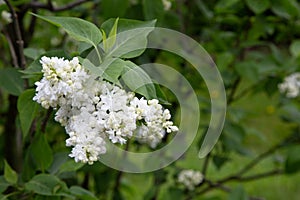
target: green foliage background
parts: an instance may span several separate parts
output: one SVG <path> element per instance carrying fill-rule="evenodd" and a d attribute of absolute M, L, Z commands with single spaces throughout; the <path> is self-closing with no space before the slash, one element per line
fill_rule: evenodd
<path fill-rule="evenodd" d="M 16 0 L 11 3 L 18 16 L 21 34 L 24 41 L 24 53 L 26 57 L 26 64 L 22 63 L 19 43 L 15 43 L 17 34 L 13 24 L 8 24 L 2 20 L 0 24 L 0 153 L 0 185 L 1 199 L 150 199 L 194 199 L 199 200 L 238 199 L 298 199 L 300 175 L 296 172 L 300 171 L 300 109 L 299 98 L 289 100 L 279 93 L 278 84 L 282 82 L 284 77 L 300 69 L 300 4 L 295 0 L 171 0 L 172 5 L 170 10 L 165 10 L 162 0 L 136 0 L 44 1 Z M 228 108 L 225 125 L 221 138 L 209 156 L 202 160 L 197 159 L 197 154 L 210 117 L 210 98 L 203 80 L 188 63 L 172 54 L 163 51 L 147 50 L 139 57 L 132 59 L 137 64 L 156 62 L 171 66 L 182 73 L 191 83 L 198 96 L 201 110 L 201 118 L 198 137 L 183 157 L 168 167 L 155 172 L 143 174 L 129 174 L 113 170 L 99 162 L 91 166 L 76 163 L 68 156 L 70 149 L 65 147 L 66 134 L 63 128 L 53 120 L 54 114 L 53 110 L 45 110 L 31 100 L 34 94 L 34 82 L 40 78 L 39 74 L 34 74 L 31 67 L 37 64 L 35 60 L 45 52 L 49 55 L 71 56 L 78 55 L 82 46 L 64 31 L 28 13 L 30 12 L 50 16 L 70 16 L 85 19 L 100 27 L 106 20 L 117 17 L 144 21 L 157 20 L 156 25 L 177 30 L 193 38 L 205 48 L 215 61 L 222 75 L 227 93 Z M 205 176 L 205 181 L 192 192 L 186 190 L 176 181 L 178 173 L 183 169 L 193 169 L 201 171 Z M 172 105 L 167 107 L 173 114 L 175 122 L 180 114 L 176 99 L 165 89 L 166 97 Z M 139 144 L 131 143 L 129 148 L 134 151 Z M 8 7 L 3 4 L 0 9 L 9 11 Z M 26 69 L 29 73 L 19 73 Z"/>

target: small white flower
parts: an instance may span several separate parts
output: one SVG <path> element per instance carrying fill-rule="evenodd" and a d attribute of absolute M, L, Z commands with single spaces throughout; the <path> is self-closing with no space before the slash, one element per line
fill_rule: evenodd
<path fill-rule="evenodd" d="M 5 4 L 4 0 L 0 0 L 0 6 L 4 4 Z"/>
<path fill-rule="evenodd" d="M 293 74 L 292 74 L 288 76 L 284 79 L 284 82 L 278 85 L 279 89 L 281 93 L 285 93 L 288 98 L 294 98 L 298 96 L 299 96 L 300 90 L 300 73 L 298 72 Z"/>
<path fill-rule="evenodd" d="M 172 4 L 170 0 L 162 0 L 163 6 L 164 6 L 164 10 L 166 11 L 170 10 L 171 6 L 172 6 Z"/>
<path fill-rule="evenodd" d="M 202 181 L 203 183 L 204 178 L 203 174 L 201 172 L 193 170 L 189 169 L 191 170 L 183 170 L 179 173 L 178 178 L 178 182 L 183 184 L 186 188 L 190 190 L 194 190 L 195 188 L 195 186 L 199 185 Z"/>
<path fill-rule="evenodd" d="M 1 14 L 1 16 L 4 22 L 8 24 L 12 22 L 12 17 L 11 13 L 4 10 L 3 10 Z"/>

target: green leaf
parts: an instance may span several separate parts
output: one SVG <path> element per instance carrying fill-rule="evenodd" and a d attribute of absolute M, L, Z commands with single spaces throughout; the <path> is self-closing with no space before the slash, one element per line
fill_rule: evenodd
<path fill-rule="evenodd" d="M 53 161 L 51 165 L 48 169 L 48 172 L 52 174 L 56 174 L 60 168 L 62 164 L 68 161 L 69 159 L 69 152 L 57 152 L 59 153 L 55 153 L 53 157 Z"/>
<path fill-rule="evenodd" d="M 55 174 L 59 175 L 65 172 L 74 172 L 84 166 L 84 163 L 79 162 L 77 163 L 72 159 L 68 156 L 69 152 L 60 152 L 55 154 L 53 160 L 52 164 L 49 168 L 48 170 L 51 174 Z"/>
<path fill-rule="evenodd" d="M 29 191 L 32 191 L 37 194 L 49 196 L 55 195 L 59 195 L 59 196 L 64 194 L 65 191 L 66 193 L 68 189 L 66 185 L 66 184 L 56 177 L 57 176 L 46 174 L 40 174 L 35 176 L 29 181 L 30 182 L 25 183 L 25 189 Z"/>
<path fill-rule="evenodd" d="M 18 176 L 17 174 L 10 166 L 7 162 L 8 161 L 4 160 L 4 177 L 7 182 L 11 184 L 16 184 L 18 180 Z"/>
<path fill-rule="evenodd" d="M 300 124 L 300 111 L 297 105 L 290 103 L 287 104 L 281 107 L 281 114 L 282 114 L 284 119 L 287 121 L 295 122 L 296 123 Z"/>
<path fill-rule="evenodd" d="M 160 191 L 160 194 L 158 200 L 168 200 L 181 199 L 185 199 L 185 197 L 183 192 L 184 191 L 174 187 L 162 187 Z"/>
<path fill-rule="evenodd" d="M 299 16 L 300 15 L 300 11 L 299 4 L 294 0 L 273 0 L 272 2 L 272 6 L 271 8 L 274 13 L 279 16 L 284 18 L 288 19 Z"/>
<path fill-rule="evenodd" d="M 0 69 L 0 87 L 5 90 L 10 94 L 17 96 L 21 94 L 22 93 L 24 89 L 23 80 L 20 73 L 17 69 L 9 67 L 9 68 Z"/>
<path fill-rule="evenodd" d="M 217 54 L 216 63 L 216 64 L 221 71 L 226 70 L 227 70 L 228 66 L 229 66 L 233 63 L 234 59 L 234 55 L 232 53 L 228 52 L 224 52 L 224 53 Z"/>
<path fill-rule="evenodd" d="M 81 187 L 77 186 L 73 186 L 69 188 L 70 192 L 70 193 L 74 195 L 82 200 L 97 200 L 97 199 L 94 194 L 87 190 Z"/>
<path fill-rule="evenodd" d="M 34 60 L 38 58 L 40 55 L 45 53 L 44 49 L 29 48 L 25 48 L 24 50 L 24 54 L 25 56 Z"/>
<path fill-rule="evenodd" d="M 291 44 L 289 48 L 290 52 L 295 58 L 300 56 L 300 40 L 294 40 Z"/>
<path fill-rule="evenodd" d="M 162 104 L 167 105 L 171 105 L 166 96 L 166 95 L 162 90 L 159 84 L 155 82 L 154 83 L 156 95 L 156 97 L 160 102 Z"/>
<path fill-rule="evenodd" d="M 35 14 L 33 14 L 33 15 L 51 23 L 57 26 L 62 28 L 72 37 L 76 40 L 83 42 L 89 43 L 95 47 L 102 40 L 102 36 L 101 32 L 98 28 L 97 26 L 92 23 L 82 19 L 73 17 L 67 17 L 47 16 L 43 16 Z"/>
<path fill-rule="evenodd" d="M 294 147 L 290 147 L 287 153 L 287 156 L 285 164 L 285 172 L 289 174 L 295 173 L 299 171 L 300 171 L 300 153 L 299 155 L 300 150 L 300 146 L 292 146 Z"/>
<path fill-rule="evenodd" d="M 242 186 L 237 186 L 239 187 L 234 188 L 229 194 L 227 199 L 230 200 L 247 200 L 249 199 L 247 194 Z"/>
<path fill-rule="evenodd" d="M 259 76 L 258 69 L 256 67 L 257 64 L 253 61 L 245 61 L 237 63 L 234 66 L 239 75 L 243 77 L 249 81 L 252 81 L 250 82 L 254 83 L 258 81 L 259 81 Z"/>
<path fill-rule="evenodd" d="M 110 81 L 118 84 L 118 76 L 122 75 L 121 77 L 127 87 L 131 90 L 144 96 L 149 99 L 157 98 L 156 92 L 156 88 L 153 82 L 146 72 L 138 66 L 133 63 L 129 61 L 125 61 L 117 58 L 108 58 L 98 67 L 96 67 L 90 60 L 86 59 L 80 59 L 83 64 L 83 66 L 95 75 Z M 161 89 L 160 92 L 160 100 L 166 102 Z"/>
<path fill-rule="evenodd" d="M 37 133 L 39 134 L 36 134 L 30 146 L 30 150 L 35 163 L 38 167 L 38 168 L 44 172 L 51 164 L 53 160 L 53 157 L 52 150 L 48 143 L 46 139 L 45 134 L 41 133 Z"/>
<path fill-rule="evenodd" d="M 61 200 L 61 197 L 59 196 L 49 196 L 39 195 L 35 195 L 35 196 L 34 200 Z M 72 199 L 74 199 L 73 197 Z"/>
<path fill-rule="evenodd" d="M 246 3 L 249 8 L 255 13 L 258 14 L 262 13 L 270 7 L 270 1 L 268 0 L 246 0 Z"/>
<path fill-rule="evenodd" d="M 146 21 L 146 22 L 134 20 L 124 19 L 119 19 L 118 23 L 116 41 L 114 47 L 108 52 L 106 52 L 106 57 L 131 58 L 136 57 L 140 55 L 145 51 L 147 44 L 147 37 L 152 30 L 156 22 L 155 20 L 151 21 Z M 103 23 L 101 27 L 106 33 L 110 32 L 115 23 L 115 19 L 110 19 Z"/>
<path fill-rule="evenodd" d="M 121 77 L 124 82 L 128 88 L 135 92 L 140 94 L 147 98 L 147 99 L 151 99 L 156 98 L 156 91 L 153 82 L 146 72 L 138 66 L 133 63 L 129 61 L 124 61 L 124 71 Z"/>
<path fill-rule="evenodd" d="M 270 97 L 278 92 L 278 85 L 282 82 L 280 81 L 282 80 L 277 77 L 269 76 L 268 78 L 267 76 L 265 83 L 264 82 L 264 87 L 265 91 Z"/>
<path fill-rule="evenodd" d="M 244 144 L 243 142 L 246 135 L 246 133 L 243 127 L 237 123 L 227 122 L 224 127 L 224 134 L 222 134 L 222 143 L 224 146 L 226 150 L 232 150 L 242 155 L 247 155 L 249 154 L 249 150 L 245 148 Z"/>
<path fill-rule="evenodd" d="M 223 165 L 224 167 L 224 164 L 230 160 L 227 156 L 217 155 L 213 155 L 213 162 L 215 166 L 216 166 L 219 171 Z"/>
<path fill-rule="evenodd" d="M 74 159 L 69 159 L 69 160 L 62 164 L 59 169 L 58 174 L 60 174 L 64 172 L 74 172 L 78 170 L 84 166 L 86 164 L 79 162 L 75 162 Z"/>
<path fill-rule="evenodd" d="M 114 17 L 120 17 L 124 16 L 125 13 L 129 6 L 129 0 L 102 0 L 101 3 L 101 15 L 103 15 L 106 19 Z"/>
<path fill-rule="evenodd" d="M 112 48 L 116 41 L 117 30 L 118 22 L 119 18 L 118 17 L 115 21 L 115 22 L 109 34 L 107 39 L 104 40 L 103 38 L 103 41 L 104 51 L 107 52 Z"/>
<path fill-rule="evenodd" d="M 215 8 L 218 12 L 220 11 L 224 11 L 229 8 L 231 7 L 240 1 L 241 0 L 221 0 L 216 4 Z"/>
<path fill-rule="evenodd" d="M 0 194 L 0 200 L 7 200 L 7 195 Z"/>
<path fill-rule="evenodd" d="M 4 192 L 8 187 L 9 185 L 10 187 L 10 183 L 8 183 L 4 177 L 5 176 L 0 176 L 0 193 Z"/>
<path fill-rule="evenodd" d="M 95 65 L 92 60 L 80 58 L 80 62 L 86 69 L 90 71 L 93 75 L 98 76 L 102 78 L 111 82 L 119 85 L 118 79 L 123 71 L 123 63 L 124 61 L 118 58 L 110 58 L 104 59 L 104 60 L 98 67 L 96 63 Z"/>
<path fill-rule="evenodd" d="M 164 13 L 165 13 L 164 8 L 162 1 L 163 0 L 143 0 L 143 9 L 144 15 L 146 20 L 151 20 L 156 19 L 160 20 L 162 18 Z"/>
<path fill-rule="evenodd" d="M 23 132 L 23 137 L 26 137 L 33 121 L 38 110 L 39 106 L 40 105 L 32 100 L 35 94 L 35 90 L 33 89 L 29 89 L 27 90 L 26 90 L 20 95 L 18 99 L 17 106 L 19 114 L 22 132 Z"/>
<path fill-rule="evenodd" d="M 113 83 L 119 84 L 118 83 L 119 80 L 118 80 L 122 73 L 124 69 L 124 65 L 125 65 L 123 60 L 116 58 L 112 59 L 105 59 L 104 62 L 98 67 L 102 70 L 100 71 L 104 71 L 104 73 L 102 75 L 103 78 Z M 99 75 L 101 75 L 100 73 Z"/>

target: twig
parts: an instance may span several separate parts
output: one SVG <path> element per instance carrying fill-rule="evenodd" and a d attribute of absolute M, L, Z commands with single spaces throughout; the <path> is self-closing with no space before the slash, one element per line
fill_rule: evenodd
<path fill-rule="evenodd" d="M 221 183 L 224 183 L 233 180 L 241 180 L 243 175 L 250 170 L 262 160 L 283 146 L 283 143 L 281 143 L 274 146 L 265 152 L 261 154 L 249 163 L 238 172 L 232 175 L 227 176 L 227 177 L 222 179 L 216 182 L 223 184 Z"/>
<path fill-rule="evenodd" d="M 262 173 L 247 176 L 243 176 L 245 173 L 249 171 L 260 162 L 267 157 L 272 154 L 279 149 L 286 146 L 291 143 L 299 141 L 300 139 L 298 135 L 293 134 L 289 136 L 284 140 L 284 141 L 275 145 L 265 152 L 261 154 L 249 163 L 239 171 L 220 180 L 218 180 L 214 182 L 210 180 L 205 177 L 204 183 L 200 185 L 204 185 L 205 183 L 209 184 L 197 193 L 198 195 L 203 194 L 215 188 L 218 188 L 224 191 L 229 191 L 229 188 L 225 187 L 224 184 L 230 181 L 237 181 L 244 182 L 251 181 L 263 178 L 281 174 L 284 172 L 282 169 L 274 169 L 270 171 Z M 254 197 L 251 199 L 259 199 L 261 198 Z"/>
<path fill-rule="evenodd" d="M 253 160 L 242 169 L 239 173 L 239 175 L 243 175 L 245 173 L 257 164 L 262 160 L 271 154 L 272 154 L 277 150 L 283 146 L 281 143 L 277 145 L 276 145 L 260 155 L 256 158 Z"/>
<path fill-rule="evenodd" d="M 235 101 L 243 97 L 244 97 L 260 84 L 262 83 L 260 82 L 257 83 L 252 85 L 242 91 L 238 94 L 236 96 L 233 100 Z"/>
<path fill-rule="evenodd" d="M 49 119 L 50 119 L 51 114 L 53 110 L 54 109 L 48 109 L 45 117 L 42 122 L 41 127 L 41 132 L 44 133 L 45 133 L 47 124 Z"/>
<path fill-rule="evenodd" d="M 203 194 L 215 188 L 219 189 L 226 192 L 230 192 L 232 190 L 228 187 L 224 186 L 225 183 L 231 181 L 236 181 L 245 182 L 257 180 L 263 178 L 272 176 L 284 173 L 282 169 L 277 169 L 266 172 L 257 174 L 244 177 L 240 176 L 230 176 L 230 178 L 225 179 L 221 181 L 212 182 L 211 180 L 205 179 L 205 183 L 209 184 L 205 188 L 198 192 L 197 191 L 197 195 Z M 259 199 L 261 198 L 252 197 L 252 199 Z"/>
<path fill-rule="evenodd" d="M 210 159 L 210 152 L 205 158 L 202 170 L 202 175 L 203 173 L 204 177 L 207 171 Z"/>
<path fill-rule="evenodd" d="M 24 42 L 22 38 L 21 31 L 19 23 L 17 14 L 14 9 L 9 0 L 4 0 L 8 7 L 12 15 L 13 24 L 14 26 L 14 30 L 16 38 L 16 43 L 18 47 L 18 53 L 20 61 L 19 66 L 21 69 L 25 69 L 26 63 L 26 62 L 23 50 L 24 48 Z"/>
<path fill-rule="evenodd" d="M 234 82 L 229 95 L 228 97 L 227 104 L 230 105 L 235 99 L 234 97 L 237 90 L 239 84 L 241 80 L 241 79 L 239 76 Z"/>
<path fill-rule="evenodd" d="M 18 60 L 17 55 L 16 55 L 14 46 L 12 41 L 9 35 L 6 31 L 5 29 L 1 32 L 3 32 L 8 43 L 9 48 L 12 60 L 12 62 L 13 66 L 17 68 L 18 66 Z"/>
<path fill-rule="evenodd" d="M 291 143 L 296 141 L 300 140 L 300 139 L 297 135 L 293 134 L 291 134 L 283 141 L 275 145 L 265 152 L 263 153 L 253 160 L 248 164 L 241 170 L 240 171 L 237 175 L 242 175 L 248 171 L 256 165 L 262 160 L 271 154 L 272 154 L 279 149 L 286 146 Z"/>
<path fill-rule="evenodd" d="M 238 181 L 247 182 L 247 181 L 251 181 L 263 178 L 272 176 L 276 175 L 283 174 L 284 171 L 281 169 L 277 169 L 267 172 L 257 174 L 249 176 L 239 178 Z"/>
<path fill-rule="evenodd" d="M 214 182 L 207 179 L 205 179 L 205 183 L 208 183 L 208 186 L 207 186 L 198 192 L 197 191 L 197 195 L 200 195 L 205 193 L 215 188 L 222 190 L 226 192 L 230 192 L 231 190 L 230 188 L 225 186 L 221 183 Z"/>
<path fill-rule="evenodd" d="M 56 12 L 68 10 L 73 8 L 84 3 L 89 2 L 93 2 L 90 0 L 78 0 L 65 5 L 60 7 L 55 7 L 52 2 L 51 0 L 48 0 L 46 4 L 44 3 L 36 2 L 32 2 L 28 4 L 27 9 L 33 9 L 31 8 L 38 9 L 43 9 L 48 10 L 54 12 Z"/>
<path fill-rule="evenodd" d="M 26 35 L 25 39 L 24 37 L 25 43 L 27 43 L 25 42 L 29 43 L 33 36 L 35 31 L 36 23 L 37 19 L 36 16 L 32 15 L 31 16 L 30 22 Z M 38 10 L 34 8 L 33 7 L 32 12 L 36 13 L 37 11 Z"/>
<path fill-rule="evenodd" d="M 123 171 L 121 170 L 117 172 L 116 179 L 115 183 L 113 187 L 113 192 L 114 190 L 113 197 L 116 193 L 115 192 L 119 190 L 119 188 L 121 181 L 123 173 Z M 129 148 L 129 142 L 127 142 L 126 145 L 125 150 L 123 156 L 126 157 L 127 157 L 127 152 Z"/>

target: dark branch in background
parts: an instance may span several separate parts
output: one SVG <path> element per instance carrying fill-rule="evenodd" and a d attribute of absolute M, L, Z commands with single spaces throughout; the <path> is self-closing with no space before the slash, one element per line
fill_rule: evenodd
<path fill-rule="evenodd" d="M 277 150 L 284 146 L 281 142 L 280 144 L 276 145 L 260 155 L 256 158 L 253 160 L 248 164 L 240 171 L 238 175 L 240 175 L 240 176 L 244 174 L 256 165 L 262 160 L 272 154 Z"/>
<path fill-rule="evenodd" d="M 33 36 L 35 31 L 36 23 L 37 19 L 36 16 L 31 15 L 31 17 L 29 25 L 27 30 L 24 34 L 26 35 L 24 37 L 25 45 L 29 45 L 28 44 L 31 40 Z M 34 13 L 37 13 L 38 10 L 36 8 L 32 8 L 32 10 L 30 10 Z M 22 8 L 22 12 L 25 16 L 25 14 L 27 10 L 27 8 L 23 9 Z M 35 3 L 36 0 L 34 0 Z"/>
<path fill-rule="evenodd" d="M 204 176 L 205 177 L 208 167 L 210 159 L 210 152 L 205 158 L 203 165 L 202 172 L 202 173 Z"/>
<path fill-rule="evenodd" d="M 200 184 L 203 185 L 207 185 L 202 189 L 198 191 L 197 190 L 197 195 L 200 195 L 212 190 L 216 188 L 226 192 L 230 192 L 230 188 L 229 188 L 223 185 L 226 183 L 232 181 L 244 182 L 257 180 L 263 178 L 269 177 L 271 176 L 283 174 L 285 172 L 281 169 L 273 169 L 269 171 L 252 175 L 244 176 L 243 175 L 248 172 L 252 169 L 263 160 L 281 148 L 288 146 L 288 144 L 293 144 L 291 143 L 299 142 L 300 139 L 298 135 L 293 134 L 288 137 L 282 142 L 275 145 L 268 150 L 261 154 L 237 172 L 217 181 L 212 181 L 205 177 L 204 183 Z M 258 199 L 260 198 L 254 197 L 250 198 L 251 199 Z"/>
<path fill-rule="evenodd" d="M 26 63 L 26 61 L 23 50 L 24 48 L 24 41 L 23 41 L 21 32 L 19 23 L 17 14 L 12 6 L 8 0 L 4 0 L 8 7 L 12 15 L 13 25 L 14 25 L 13 28 L 16 38 L 16 42 L 18 49 L 18 51 L 15 50 L 15 53 L 18 54 L 19 58 L 18 63 L 18 67 L 22 69 L 25 69 Z M 15 67 L 17 67 L 16 65 Z"/>
<path fill-rule="evenodd" d="M 20 130 L 18 129 L 16 125 L 18 113 L 17 108 L 17 101 L 18 97 L 11 95 L 8 96 L 9 104 L 8 109 L 6 113 L 4 130 L 5 150 L 5 157 L 8 162 L 11 166 L 14 169 L 18 172 L 20 172 L 22 168 L 23 160 L 23 156 L 22 134 Z M 24 44 L 19 23 L 18 16 L 15 10 L 11 4 L 9 0 L 4 0 L 10 11 L 12 18 L 12 24 L 8 24 L 3 31 L 5 34 L 9 47 L 13 64 L 15 68 L 25 69 L 26 63 L 25 57 L 23 52 Z M 25 86 L 27 86 L 27 81 L 25 81 Z"/>
<path fill-rule="evenodd" d="M 9 107 L 5 117 L 4 133 L 5 147 L 4 149 L 5 153 L 5 157 L 8 162 L 11 166 L 14 169 L 18 172 L 20 172 L 22 168 L 22 136 L 21 132 L 16 128 L 17 108 L 17 97 L 15 96 L 10 95 L 8 101 L 9 99 Z"/>
<path fill-rule="evenodd" d="M 263 178 L 272 176 L 277 175 L 283 174 L 285 172 L 281 169 L 276 169 L 272 170 L 268 172 L 261 173 L 249 176 L 242 177 L 237 179 L 239 181 L 243 182 L 255 180 Z"/>
<path fill-rule="evenodd" d="M 200 192 L 197 194 L 203 194 L 208 191 L 212 189 L 219 189 L 223 191 L 228 193 L 232 191 L 230 188 L 221 184 L 212 182 L 212 181 L 207 180 L 204 182 L 208 183 L 209 186 L 204 189 Z M 265 198 L 255 197 L 249 197 L 249 200 L 262 200 Z"/>
<path fill-rule="evenodd" d="M 235 101 L 240 99 L 241 98 L 245 96 L 258 86 L 262 83 L 261 82 L 257 82 L 259 83 L 254 84 L 251 86 L 250 86 L 242 91 L 237 95 L 236 96 L 233 100 Z"/>
<path fill-rule="evenodd" d="M 27 5 L 27 10 L 30 9 L 41 9 L 50 10 L 48 11 L 56 12 L 68 10 L 80 5 L 87 2 L 92 2 L 92 0 L 78 0 L 65 5 L 60 7 L 55 7 L 53 4 L 51 0 L 48 0 L 47 3 L 42 3 L 33 1 Z"/>
<path fill-rule="evenodd" d="M 10 37 L 8 32 L 4 29 L 3 31 L 2 29 L 3 34 L 4 34 L 6 39 L 8 43 L 9 48 L 12 60 L 12 62 L 13 66 L 17 67 L 18 65 L 18 60 L 17 55 L 16 55 L 14 46 L 12 41 Z"/>
<path fill-rule="evenodd" d="M 121 182 L 122 177 L 123 175 L 123 171 L 121 170 L 120 169 L 117 173 L 115 181 L 115 183 L 112 190 L 113 192 L 113 196 L 117 195 L 118 193 Z M 126 145 L 125 150 L 123 154 L 123 157 L 126 158 L 127 156 L 127 152 L 129 148 L 129 142 L 127 142 Z"/>
<path fill-rule="evenodd" d="M 43 120 L 41 126 L 41 132 L 44 133 L 45 133 L 46 129 L 46 128 L 48 121 L 49 120 L 53 110 L 51 107 L 49 110 L 48 108 L 46 115 Z"/>
<path fill-rule="evenodd" d="M 228 99 L 227 102 L 228 106 L 229 105 L 236 99 L 234 97 L 236 93 L 238 86 L 241 81 L 241 79 L 239 76 L 234 82 L 231 89 L 230 93 L 227 99 Z"/>
<path fill-rule="evenodd" d="M 254 175 L 242 177 L 238 176 L 231 176 L 229 180 L 229 178 L 223 181 L 218 181 L 214 182 L 210 180 L 206 179 L 205 178 L 205 183 L 209 184 L 203 189 L 198 192 L 197 191 L 197 195 L 200 195 L 205 193 L 211 190 L 216 188 L 226 192 L 231 192 L 231 189 L 228 187 L 224 186 L 224 183 L 231 181 L 235 181 L 244 182 L 252 181 L 268 177 L 272 176 L 277 175 L 283 174 L 283 170 L 279 169 L 275 169 L 268 172 L 256 174 Z"/>

